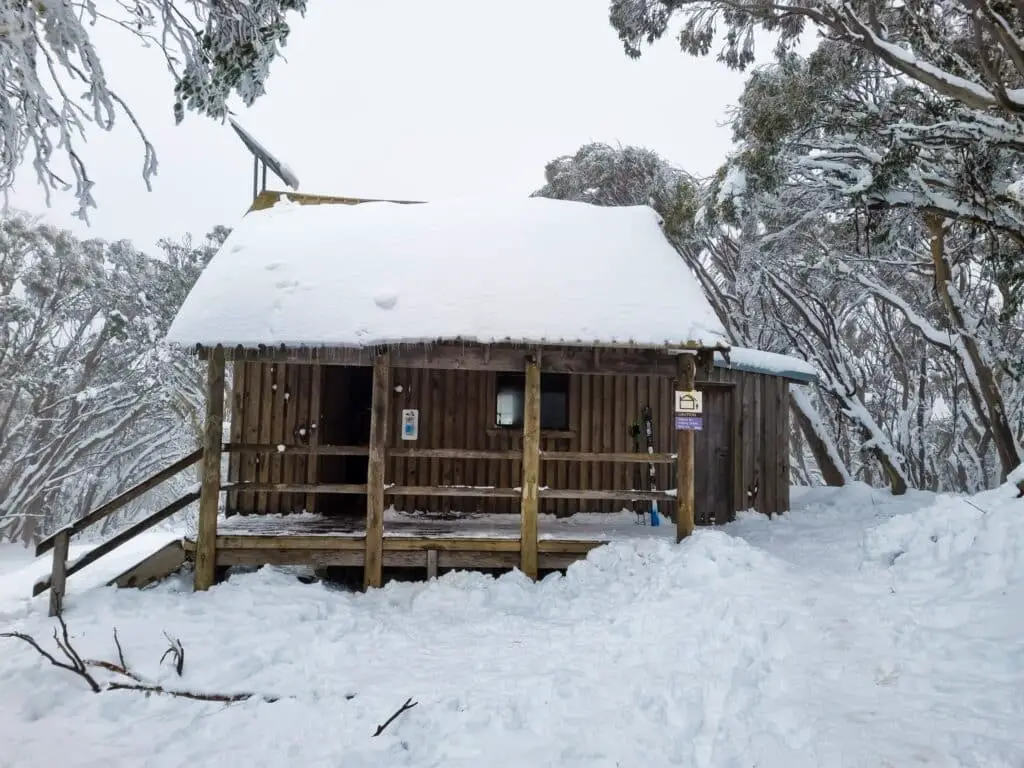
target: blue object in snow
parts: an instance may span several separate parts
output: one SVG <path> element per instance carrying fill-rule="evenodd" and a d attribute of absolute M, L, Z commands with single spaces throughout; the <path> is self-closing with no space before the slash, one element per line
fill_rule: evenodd
<path fill-rule="evenodd" d="M 652 501 L 650 513 L 651 519 L 651 526 L 660 526 L 660 518 L 658 510 L 658 506 L 657 501 Z"/>

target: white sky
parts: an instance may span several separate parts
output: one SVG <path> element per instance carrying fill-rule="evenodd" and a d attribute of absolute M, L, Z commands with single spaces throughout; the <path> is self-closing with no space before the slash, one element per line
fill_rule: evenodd
<path fill-rule="evenodd" d="M 712 173 L 731 147 L 725 112 L 741 93 L 743 77 L 710 59 L 696 60 L 680 52 L 673 38 L 663 40 L 635 61 L 628 58 L 607 19 L 607 3 L 594 0 L 524 0 L 500 4 L 469 0 L 312 0 L 306 19 L 296 19 L 285 57 L 274 65 L 265 95 L 252 109 L 237 108 L 236 120 L 297 173 L 303 192 L 426 200 L 474 194 L 528 194 L 543 184 L 544 163 L 589 141 L 645 145 L 695 174 Z M 49 211 L 30 167 L 23 169 L 9 203 L 87 236 L 130 239 L 147 249 L 161 236 L 201 235 L 216 223 L 233 224 L 244 212 L 251 198 L 252 159 L 229 126 L 190 114 L 181 126 L 173 125 L 171 82 L 155 50 L 145 50 L 128 34 L 109 27 L 95 31 L 109 79 L 134 110 L 158 151 L 160 169 L 148 193 L 140 176 L 142 153 L 126 120 L 110 134 L 93 130 L 83 153 L 96 184 L 97 210 L 91 212 L 89 228 L 71 216 L 75 206 L 70 194 L 56 195 Z"/>

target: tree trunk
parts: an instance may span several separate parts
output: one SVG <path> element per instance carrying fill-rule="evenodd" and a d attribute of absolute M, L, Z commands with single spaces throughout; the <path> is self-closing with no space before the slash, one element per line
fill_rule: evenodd
<path fill-rule="evenodd" d="M 947 312 L 953 329 L 958 335 L 957 346 L 960 350 L 960 364 L 969 382 L 974 383 L 984 405 L 985 413 L 999 457 L 1002 470 L 1001 480 L 1005 481 L 1009 473 L 1021 463 L 1014 435 L 1005 412 L 1005 405 L 993 370 L 987 361 L 976 338 L 967 331 L 963 315 L 951 291 L 952 273 L 945 251 L 945 231 L 942 217 L 928 214 L 926 221 L 930 234 L 930 251 L 935 273 L 935 288 Z"/>
<path fill-rule="evenodd" d="M 845 486 L 849 479 L 848 472 L 842 464 L 835 446 L 828 443 L 825 438 L 815 426 L 820 420 L 817 413 L 807 398 L 791 391 L 790 397 L 791 410 L 812 453 L 822 475 L 823 480 L 827 486 L 838 487 Z"/>

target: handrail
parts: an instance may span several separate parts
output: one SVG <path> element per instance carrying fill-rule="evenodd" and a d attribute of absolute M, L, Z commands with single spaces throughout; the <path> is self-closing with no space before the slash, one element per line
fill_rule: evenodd
<path fill-rule="evenodd" d="M 75 522 L 62 528 L 41 541 L 36 548 L 36 557 L 53 550 L 51 574 L 35 583 L 33 589 L 33 597 L 50 589 L 49 616 L 61 614 L 67 578 L 195 501 L 201 496 L 198 490 L 191 491 L 170 504 L 123 530 L 73 561 L 68 563 L 68 556 L 71 536 L 81 532 L 90 526 L 105 519 L 114 512 L 166 480 L 176 475 L 202 458 L 204 452 L 201 447 L 102 505 Z"/>
<path fill-rule="evenodd" d="M 62 577 L 71 576 L 132 539 L 199 499 L 200 491 L 192 491 L 144 519 L 125 529 L 74 560 L 67 563 Z M 52 573 L 51 576 L 40 579 L 33 585 L 33 596 L 37 596 L 51 587 L 54 580 Z"/>
<path fill-rule="evenodd" d="M 102 505 L 78 520 L 64 527 L 42 540 L 36 547 L 35 556 L 39 557 L 52 549 L 58 537 L 63 534 L 70 536 L 79 534 L 87 528 L 104 519 L 139 496 L 195 463 L 202 457 L 202 449 L 200 448 L 172 464 Z"/>

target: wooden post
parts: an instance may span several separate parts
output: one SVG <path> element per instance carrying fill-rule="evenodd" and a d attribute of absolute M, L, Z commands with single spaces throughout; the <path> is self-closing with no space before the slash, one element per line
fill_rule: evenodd
<path fill-rule="evenodd" d="M 62 530 L 55 535 L 53 548 L 49 603 L 49 617 L 55 617 L 62 613 L 66 582 L 67 561 L 69 552 L 70 530 Z"/>
<path fill-rule="evenodd" d="M 315 361 L 311 367 L 310 415 L 307 427 L 308 432 L 310 452 L 307 462 L 306 483 L 310 485 L 317 484 L 319 476 L 319 451 L 321 427 L 321 397 L 323 370 L 319 361 Z M 317 511 L 317 494 L 307 494 L 305 502 L 306 511 L 312 513 Z"/>
<path fill-rule="evenodd" d="M 386 444 L 390 396 L 390 354 L 385 352 L 375 357 L 373 369 L 372 398 L 367 485 L 367 504 L 364 570 L 364 589 L 382 586 L 383 528 Z"/>
<path fill-rule="evenodd" d="M 527 358 L 525 377 L 523 436 L 521 528 L 521 571 L 534 580 L 537 576 L 538 559 L 537 550 L 537 529 L 540 453 L 540 406 L 541 398 L 539 352 Z"/>
<path fill-rule="evenodd" d="M 436 579 L 438 575 L 438 550 L 434 549 L 431 549 L 426 551 L 426 561 L 427 579 L 429 580 Z"/>
<path fill-rule="evenodd" d="M 223 436 L 225 367 L 225 354 L 222 346 L 218 344 L 208 357 L 207 372 L 206 417 L 203 433 L 203 453 L 201 463 L 202 468 L 197 537 L 195 555 L 194 587 L 196 591 L 209 589 L 215 583 L 216 571 L 216 558 L 215 543 L 217 532 L 217 520 L 221 481 L 221 456 Z"/>
<path fill-rule="evenodd" d="M 694 529 L 695 510 L 694 481 L 694 432 L 690 430 L 676 430 L 677 438 L 677 499 L 676 532 L 678 542 L 692 534 Z M 695 388 L 696 362 L 694 354 L 682 353 L 677 356 L 677 370 L 676 389 L 689 391 Z"/>

